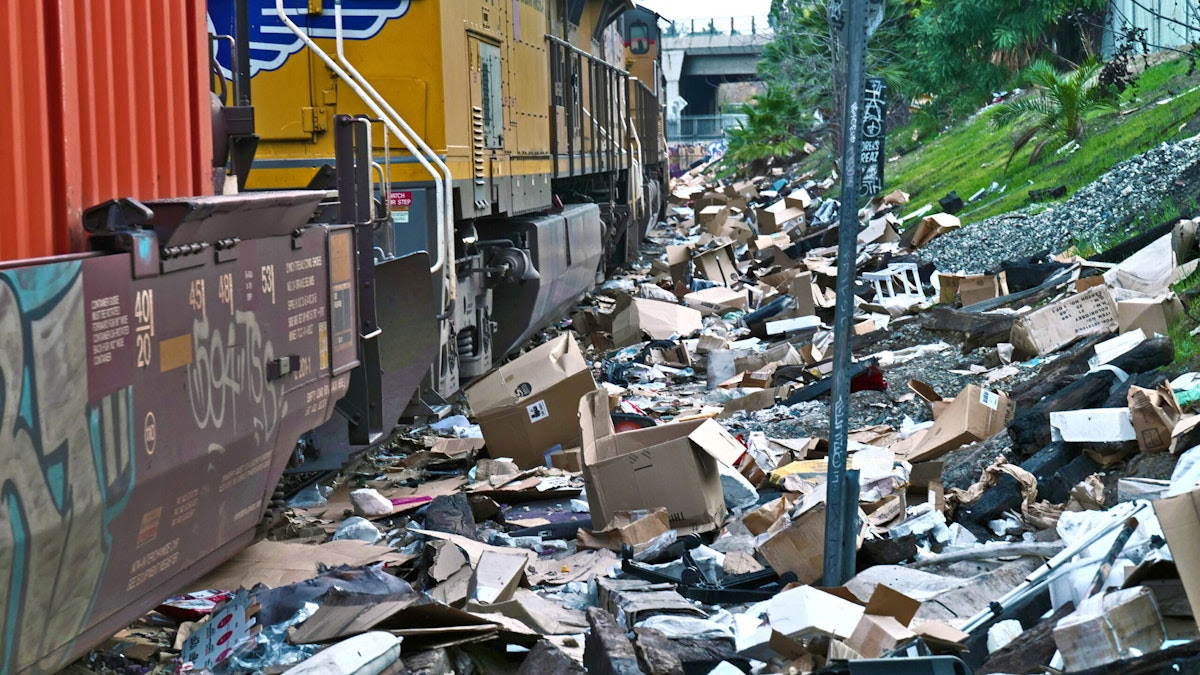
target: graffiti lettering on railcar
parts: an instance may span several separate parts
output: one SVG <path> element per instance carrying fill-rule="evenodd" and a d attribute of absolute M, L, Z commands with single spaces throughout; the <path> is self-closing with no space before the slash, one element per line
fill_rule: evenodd
<path fill-rule="evenodd" d="M 205 317 L 193 320 L 194 360 L 187 366 L 187 390 L 193 419 L 199 429 L 225 429 L 227 424 L 235 424 L 234 418 L 240 412 L 247 411 L 251 413 L 255 442 L 265 443 L 272 439 L 279 422 L 287 413 L 287 404 L 277 383 L 268 382 L 266 365 L 277 356 L 273 343 L 265 337 L 254 312 L 235 310 L 233 320 L 224 332 Z"/>
<path fill-rule="evenodd" d="M 119 298 L 85 306 L 80 262 L 71 262 L 0 273 L 0 524 L 0 674 L 20 670 L 85 628 L 111 549 L 110 522 L 124 509 L 135 482 L 132 387 L 122 387 L 89 405 L 86 381 L 90 357 L 111 351 L 82 349 L 87 331 L 122 314 L 103 310 L 121 307 Z"/>

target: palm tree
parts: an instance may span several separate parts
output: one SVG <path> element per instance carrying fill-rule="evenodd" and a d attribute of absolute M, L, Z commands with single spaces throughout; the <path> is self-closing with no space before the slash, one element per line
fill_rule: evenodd
<path fill-rule="evenodd" d="M 1033 123 L 1015 138 L 1008 162 L 1026 145 L 1041 134 L 1041 139 L 1030 155 L 1029 164 L 1035 164 L 1047 154 L 1073 141 L 1081 141 L 1086 135 L 1086 115 L 1095 110 L 1114 110 L 1116 106 L 1112 93 L 1097 84 L 1096 76 L 1103 66 L 1100 62 L 1090 59 L 1073 71 L 1062 74 L 1045 61 L 1034 62 L 1023 74 L 1023 79 L 1037 89 L 1036 94 L 996 106 L 992 116 L 992 123 L 999 128 L 1026 121 Z"/>

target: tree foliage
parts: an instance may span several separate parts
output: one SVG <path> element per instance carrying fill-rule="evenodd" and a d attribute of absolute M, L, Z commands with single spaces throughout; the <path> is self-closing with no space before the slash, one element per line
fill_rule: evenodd
<path fill-rule="evenodd" d="M 1081 141 L 1086 135 L 1087 114 L 1098 109 L 1114 109 L 1115 100 L 1109 91 L 1099 84 L 1096 77 L 1103 65 L 1099 62 L 1090 59 L 1071 72 L 1061 73 L 1045 61 L 1037 61 L 1024 72 L 1022 79 L 1036 88 L 1035 94 L 998 105 L 992 114 L 992 123 L 999 127 L 1025 122 L 1030 123 L 1016 138 L 1009 160 L 1026 145 L 1036 138 L 1040 138 L 1030 157 L 1030 164 L 1038 162 L 1042 157 L 1072 141 Z"/>

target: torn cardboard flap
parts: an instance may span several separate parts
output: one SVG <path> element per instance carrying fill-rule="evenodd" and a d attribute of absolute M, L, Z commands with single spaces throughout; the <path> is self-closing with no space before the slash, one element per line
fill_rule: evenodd
<path fill-rule="evenodd" d="M 483 604 L 491 604 L 510 600 L 517 588 L 525 577 L 525 567 L 531 559 L 523 553 L 486 550 L 481 555 L 472 575 L 469 590 L 469 598 Z"/>
<path fill-rule="evenodd" d="M 671 529 L 666 508 L 657 508 L 649 511 L 619 511 L 615 513 L 609 527 L 598 531 L 579 529 L 577 537 L 578 548 L 582 550 L 591 549 L 603 549 L 620 552 L 624 545 L 631 546 L 635 555 L 639 553 L 654 540 Z"/>
<path fill-rule="evenodd" d="M 1079 293 L 1032 312 L 1018 319 L 1012 327 L 1010 342 L 1019 350 L 1032 355 L 1044 355 L 1054 352 L 1081 337 L 1116 332 L 1119 327 L 1117 307 L 1107 286 L 1098 286 L 1084 292 Z"/>
<path fill-rule="evenodd" d="M 726 244 L 697 253 L 693 257 L 693 263 L 696 274 L 715 283 L 731 286 L 735 285 L 741 278 L 741 272 L 738 266 L 737 259 L 733 244 Z"/>
<path fill-rule="evenodd" d="M 961 228 L 961 221 L 956 216 L 946 213 L 939 213 L 924 217 L 919 223 L 912 237 L 911 248 L 920 248 L 933 239 L 951 230 Z"/>

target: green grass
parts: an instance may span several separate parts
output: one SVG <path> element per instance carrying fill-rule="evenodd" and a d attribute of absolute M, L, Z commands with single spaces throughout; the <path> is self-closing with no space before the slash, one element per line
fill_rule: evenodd
<path fill-rule="evenodd" d="M 1175 140 L 1195 132 L 1180 129 L 1200 111 L 1200 90 L 1189 91 L 1200 84 L 1200 73 L 1187 75 L 1188 63 L 1177 58 L 1144 71 L 1135 89 L 1125 93 L 1120 112 L 1099 113 L 1089 118 L 1089 135 L 1073 153 L 1047 156 L 1038 165 L 1028 166 L 1028 158 L 1036 141 L 1015 156 L 1005 168 L 1017 128 L 997 129 L 991 125 L 989 111 L 978 115 L 921 144 L 887 166 L 885 190 L 900 189 L 910 194 L 913 208 L 935 202 L 953 189 L 965 200 L 993 183 L 1007 187 L 1004 193 L 985 195 L 977 202 L 967 204 L 959 215 L 965 225 L 1028 205 L 1029 190 L 1066 185 L 1068 198 L 1077 189 L 1091 182 L 1118 163 L 1166 141 Z M 891 148 L 912 147 L 912 125 L 893 130 L 888 142 Z M 1174 91 L 1182 94 L 1162 106 L 1157 102 L 1171 96 Z"/>
<path fill-rule="evenodd" d="M 1168 329 L 1168 335 L 1172 341 L 1175 351 L 1175 359 L 1171 366 L 1174 369 L 1196 369 L 1200 364 L 1200 337 L 1189 334 L 1200 324 L 1190 315 L 1200 313 L 1200 302 L 1196 302 L 1196 291 L 1200 286 L 1200 270 L 1176 282 L 1172 288 L 1185 305 L 1185 313 L 1173 324 Z"/>

